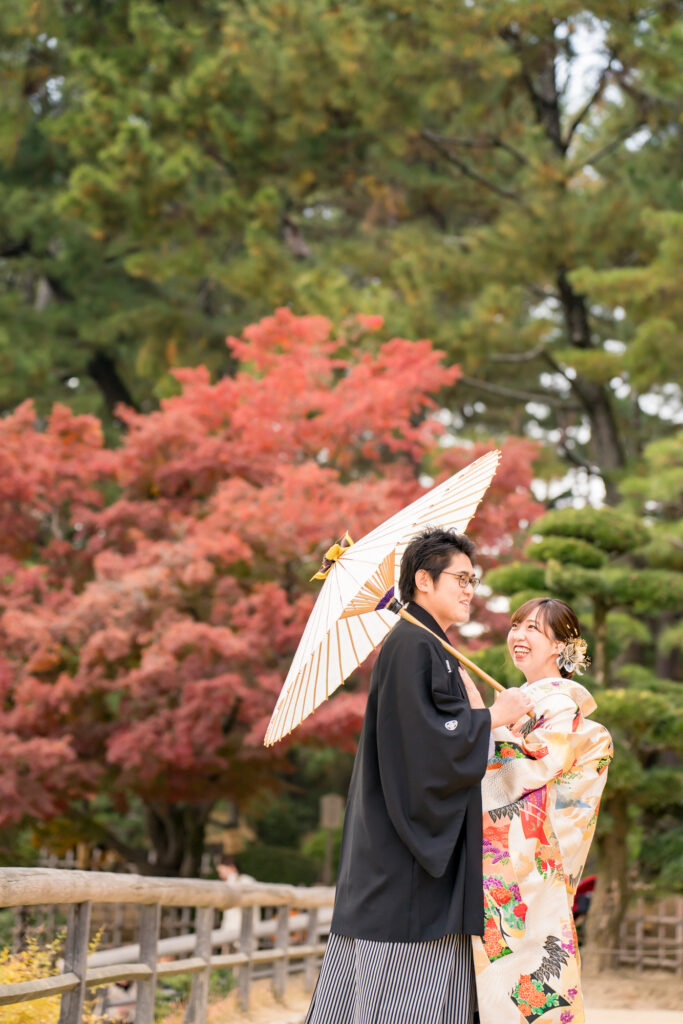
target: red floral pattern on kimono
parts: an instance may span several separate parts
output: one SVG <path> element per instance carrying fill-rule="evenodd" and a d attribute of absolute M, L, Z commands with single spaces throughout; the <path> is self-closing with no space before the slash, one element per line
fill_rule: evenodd
<path fill-rule="evenodd" d="M 579 973 L 579 957 L 571 908 L 596 825 L 599 804 L 613 750 L 608 730 L 587 718 L 597 705 L 587 690 L 576 682 L 557 677 L 523 685 L 534 704 L 534 715 L 519 738 L 505 728 L 494 729 L 495 751 L 482 784 L 484 850 L 485 934 L 473 940 L 480 1024 L 582 1024 L 585 1020 Z"/>

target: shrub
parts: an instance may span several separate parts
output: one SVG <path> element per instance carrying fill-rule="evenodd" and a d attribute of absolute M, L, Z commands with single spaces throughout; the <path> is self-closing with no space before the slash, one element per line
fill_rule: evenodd
<path fill-rule="evenodd" d="M 60 953 L 63 940 L 59 937 L 46 946 L 40 946 L 35 938 L 29 938 L 26 948 L 20 952 L 12 953 L 8 947 L 0 949 L 0 984 L 11 984 L 30 981 L 56 973 L 55 964 Z M 51 996 L 42 999 L 5 1006 L 2 1010 L 2 1024 L 58 1024 L 60 1014 L 61 996 Z M 92 1004 L 86 1004 L 83 1016 L 84 1024 L 100 1024 L 102 1019 L 94 1014 Z"/>
<path fill-rule="evenodd" d="M 249 875 L 262 882 L 277 882 L 295 885 L 312 885 L 318 880 L 318 864 L 308 856 L 291 848 L 256 843 L 249 846 L 236 857 L 236 863 L 240 872 Z"/>
<path fill-rule="evenodd" d="M 324 863 L 327 834 L 327 829 L 320 829 L 310 835 L 304 843 L 302 849 L 303 853 L 317 864 L 320 872 Z M 338 869 L 342 836 L 343 826 L 339 826 L 332 834 L 332 874 L 335 879 Z"/>

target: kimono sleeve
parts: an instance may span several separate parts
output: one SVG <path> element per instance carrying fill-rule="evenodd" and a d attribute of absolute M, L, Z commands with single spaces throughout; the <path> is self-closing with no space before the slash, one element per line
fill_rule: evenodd
<path fill-rule="evenodd" d="M 389 651 L 383 650 L 378 694 L 377 743 L 380 779 L 389 817 L 400 839 L 424 870 L 434 877 L 443 875 L 459 837 L 473 789 L 478 794 L 480 782 L 486 771 L 490 726 L 490 712 L 486 709 L 472 709 L 460 683 L 450 686 L 444 665 L 430 640 L 414 636 Z"/>
<path fill-rule="evenodd" d="M 566 694 L 558 693 L 541 697 L 535 704 L 537 723 L 522 737 L 516 736 L 506 728 L 494 729 L 495 753 L 490 762 L 484 796 L 484 810 L 490 809 L 486 790 L 490 795 L 495 788 L 495 805 L 515 802 L 526 794 L 542 787 L 567 772 L 590 754 L 591 736 L 582 726 L 582 714 L 575 701 Z"/>

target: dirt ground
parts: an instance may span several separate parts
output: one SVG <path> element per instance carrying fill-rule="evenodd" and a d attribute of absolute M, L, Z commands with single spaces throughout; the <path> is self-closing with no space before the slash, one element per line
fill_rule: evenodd
<path fill-rule="evenodd" d="M 252 985 L 251 1010 L 249 1014 L 243 1014 L 237 1009 L 236 992 L 231 993 L 226 999 L 209 1004 L 207 1024 L 301 1024 L 309 1005 L 311 993 L 304 990 L 302 979 L 294 978 L 288 982 L 286 997 L 284 1003 L 279 1003 L 272 997 L 270 980 L 255 981 Z M 183 1024 L 183 1012 L 179 1011 L 163 1019 L 163 1024 Z"/>
<path fill-rule="evenodd" d="M 591 1009 L 618 1009 L 644 1011 L 648 1010 L 677 1011 L 681 1022 L 683 1024 L 683 979 L 672 971 L 644 970 L 640 972 L 630 969 L 604 971 L 598 974 L 592 971 L 589 966 L 584 966 L 582 977 L 584 997 L 587 1007 Z M 649 1024 L 649 1018 L 643 1013 L 642 1020 L 643 1024 Z"/>
<path fill-rule="evenodd" d="M 585 968 L 583 974 L 583 984 L 587 1013 L 587 1024 L 683 1024 L 683 981 L 670 971 L 649 971 L 637 972 L 633 970 L 605 971 L 598 975 Z M 234 993 L 224 1000 L 212 1004 L 209 1009 L 208 1024 L 302 1024 L 310 999 L 310 993 L 305 991 L 301 980 L 295 978 L 289 983 L 285 1004 L 279 1004 L 272 998 L 269 981 L 262 981 L 254 983 L 251 1012 L 247 1016 L 238 1011 Z M 166 1018 L 164 1024 L 182 1024 L 182 1012 Z"/>

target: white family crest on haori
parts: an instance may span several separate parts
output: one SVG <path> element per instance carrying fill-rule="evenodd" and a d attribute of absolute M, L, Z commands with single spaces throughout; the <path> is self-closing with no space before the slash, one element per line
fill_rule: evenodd
<path fill-rule="evenodd" d="M 389 609 L 398 583 L 402 555 L 411 540 L 428 527 L 441 527 L 464 533 L 497 469 L 502 453 L 493 450 L 452 476 L 388 519 L 355 544 L 347 537 L 328 552 L 330 568 L 325 567 L 325 581 L 308 621 L 271 718 L 264 741 L 268 747 L 290 732 L 318 707 L 367 657 L 398 621 L 398 614 Z"/>

